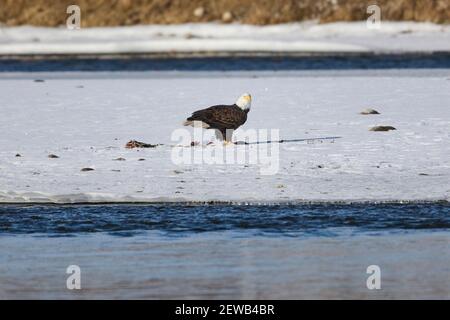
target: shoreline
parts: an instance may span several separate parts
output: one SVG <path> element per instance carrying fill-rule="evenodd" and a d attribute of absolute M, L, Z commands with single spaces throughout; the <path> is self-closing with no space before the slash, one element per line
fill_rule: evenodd
<path fill-rule="evenodd" d="M 371 199 L 351 200 L 304 200 L 304 199 L 264 201 L 252 200 L 231 200 L 227 201 L 219 200 L 188 200 L 182 201 L 175 199 L 159 200 L 131 200 L 91 201 L 69 202 L 47 201 L 4 201 L 0 200 L 0 206 L 58 206 L 62 207 L 69 206 L 150 206 L 158 205 L 181 206 L 307 206 L 311 205 L 315 206 L 340 205 L 404 205 L 427 204 L 433 204 L 450 205 L 450 200 L 446 198 L 438 199 L 379 199 L 375 200 Z"/>
<path fill-rule="evenodd" d="M 22 61 L 81 60 L 107 60 L 111 59 L 118 60 L 147 59 L 147 60 L 166 59 L 207 59 L 212 58 L 227 59 L 244 58 L 248 59 L 269 58 L 382 58 L 416 58 L 427 57 L 431 58 L 443 56 L 446 57 L 450 56 L 450 50 L 439 50 L 423 51 L 419 50 L 413 51 L 395 51 L 378 50 L 364 52 L 340 51 L 326 51 L 322 52 L 312 51 L 223 51 L 219 52 L 213 51 L 195 51 L 173 52 L 162 51 L 160 52 L 145 52 L 141 53 L 137 52 L 111 53 L 86 53 L 72 54 L 68 53 L 52 54 L 36 54 L 32 53 L 14 54 L 0 54 L 0 61 L 17 60 Z"/>
<path fill-rule="evenodd" d="M 234 54 L 241 55 L 251 55 L 258 54 L 268 55 L 340 53 L 359 53 L 450 52 L 450 26 L 429 23 L 384 21 L 378 29 L 368 28 L 365 21 L 357 22 L 339 22 L 324 24 L 307 22 L 265 26 L 254 26 L 239 24 L 196 23 L 175 25 L 139 25 L 123 27 L 84 28 L 77 30 L 25 26 L 0 28 L 0 55 L 59 55 L 63 54 L 76 55 L 147 54 L 166 55 L 213 55 L 218 56 Z"/>

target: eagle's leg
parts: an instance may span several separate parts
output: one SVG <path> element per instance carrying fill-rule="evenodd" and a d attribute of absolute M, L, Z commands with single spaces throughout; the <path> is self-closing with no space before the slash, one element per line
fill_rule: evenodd
<path fill-rule="evenodd" d="M 232 140 L 232 136 L 234 131 L 233 129 L 227 129 L 225 130 L 224 131 L 224 145 L 226 145 L 233 144 Z"/>
<path fill-rule="evenodd" d="M 215 129 L 215 132 L 216 138 L 218 141 L 222 141 L 224 145 L 226 145 L 233 144 L 232 139 L 233 130 L 231 129 Z"/>
<path fill-rule="evenodd" d="M 221 130 L 219 129 L 215 129 L 214 132 L 215 130 L 215 134 L 216 140 L 221 142 L 224 141 L 224 136 Z"/>

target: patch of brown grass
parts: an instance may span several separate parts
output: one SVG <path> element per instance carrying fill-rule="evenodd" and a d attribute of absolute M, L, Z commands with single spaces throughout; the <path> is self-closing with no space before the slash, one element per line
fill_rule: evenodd
<path fill-rule="evenodd" d="M 323 22 L 363 20 L 367 18 L 366 9 L 368 5 L 377 4 L 382 8 L 382 20 L 403 20 L 426 21 L 438 23 L 450 23 L 450 0 L 374 0 L 370 1 L 358 0 L 0 0 L 0 22 L 9 25 L 19 25 L 56 26 L 65 24 L 67 18 L 66 9 L 68 5 L 77 4 L 82 8 L 82 27 L 127 25 L 142 24 L 175 24 L 179 23 L 220 21 L 226 17 L 226 22 L 236 22 L 261 25 L 283 23 L 315 19 Z"/>

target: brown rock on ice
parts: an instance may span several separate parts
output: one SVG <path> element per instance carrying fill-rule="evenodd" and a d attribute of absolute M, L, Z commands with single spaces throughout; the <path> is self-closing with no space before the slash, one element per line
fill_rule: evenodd
<path fill-rule="evenodd" d="M 48 158 L 55 159 L 60 157 L 54 154 L 50 154 L 49 153 Z"/>
<path fill-rule="evenodd" d="M 363 110 L 359 113 L 362 115 L 367 115 L 380 114 L 377 110 L 369 108 Z"/>
<path fill-rule="evenodd" d="M 84 172 L 90 171 L 94 171 L 94 169 L 93 168 L 85 167 L 87 168 L 82 168 L 81 171 Z"/>
<path fill-rule="evenodd" d="M 397 129 L 391 126 L 375 126 L 371 128 L 370 127 L 369 131 L 386 131 L 395 130 Z"/>

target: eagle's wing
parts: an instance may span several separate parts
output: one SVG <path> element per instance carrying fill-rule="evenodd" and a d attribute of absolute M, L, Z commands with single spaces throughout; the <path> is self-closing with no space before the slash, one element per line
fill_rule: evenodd
<path fill-rule="evenodd" d="M 217 105 L 204 109 L 196 111 L 186 120 L 191 121 L 202 121 L 208 124 L 212 128 L 234 128 L 242 124 L 242 120 L 243 114 L 233 106 L 221 105 Z"/>

